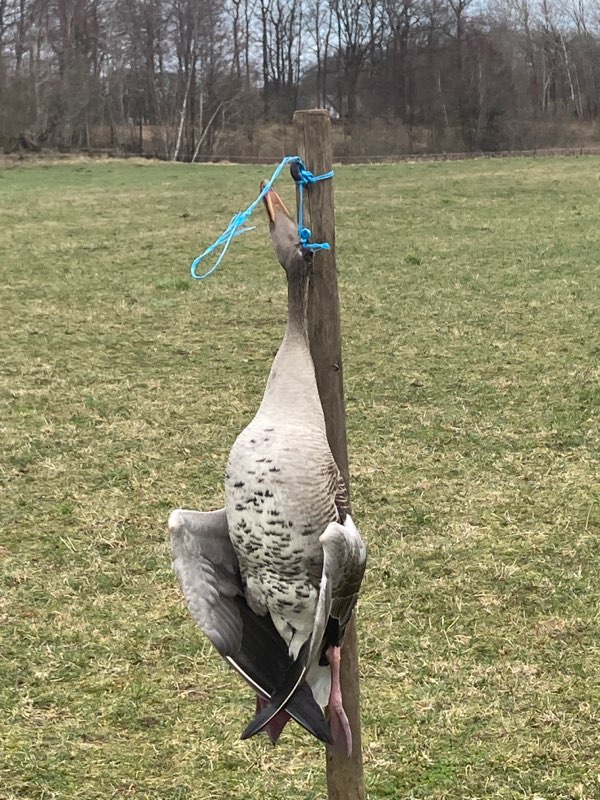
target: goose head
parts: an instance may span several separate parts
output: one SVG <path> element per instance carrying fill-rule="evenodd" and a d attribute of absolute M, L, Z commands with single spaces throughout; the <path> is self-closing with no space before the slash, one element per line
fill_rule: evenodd
<path fill-rule="evenodd" d="M 270 234 L 278 260 L 285 270 L 289 279 L 301 275 L 305 276 L 311 273 L 312 267 L 312 252 L 302 247 L 299 237 L 297 224 L 290 214 L 283 201 L 274 190 L 270 189 L 264 197 L 264 201 L 269 220 Z M 261 190 L 265 185 L 261 183 Z"/>

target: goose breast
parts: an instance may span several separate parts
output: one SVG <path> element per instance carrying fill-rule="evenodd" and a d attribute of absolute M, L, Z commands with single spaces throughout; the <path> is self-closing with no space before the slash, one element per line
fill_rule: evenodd
<path fill-rule="evenodd" d="M 257 416 L 239 436 L 230 453 L 225 482 L 226 508 L 230 537 L 238 558 L 247 601 L 254 612 L 260 614 L 270 613 L 274 623 L 295 657 L 301 646 L 311 635 L 322 567 L 322 548 L 318 540 L 328 523 L 336 519 L 335 496 L 336 486 L 331 454 L 320 426 L 266 422 Z"/>

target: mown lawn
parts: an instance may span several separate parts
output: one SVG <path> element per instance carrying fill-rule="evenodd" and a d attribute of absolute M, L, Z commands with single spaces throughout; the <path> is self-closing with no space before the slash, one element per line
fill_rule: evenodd
<path fill-rule="evenodd" d="M 366 778 L 369 798 L 413 798 L 437 800 L 596 800 L 600 795 L 600 468 L 599 464 L 600 294 L 600 158 L 496 161 L 340 168 L 335 178 L 349 439 L 355 516 L 370 546 L 370 562 L 359 612 Z M 0 175 L 0 798 L 184 800 L 315 800 L 326 795 L 322 747 L 291 725 L 275 750 L 260 737 L 241 743 L 238 738 L 254 706 L 249 691 L 221 662 L 189 619 L 171 572 L 165 521 L 172 506 L 212 508 L 222 503 L 222 476 L 228 448 L 256 409 L 285 320 L 284 277 L 269 247 L 263 212 L 257 214 L 258 230 L 235 243 L 218 273 L 200 285 L 189 279 L 189 261 L 252 199 L 270 168 L 85 162 L 2 166 Z"/>

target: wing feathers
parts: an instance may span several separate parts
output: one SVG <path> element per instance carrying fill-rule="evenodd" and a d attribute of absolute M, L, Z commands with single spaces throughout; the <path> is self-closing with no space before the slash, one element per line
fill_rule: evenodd
<path fill-rule="evenodd" d="M 306 660 L 307 648 L 306 643 L 301 650 L 295 662 L 293 662 L 286 672 L 284 680 L 279 684 L 271 695 L 269 704 L 251 721 L 242 734 L 242 739 L 250 738 L 266 726 L 281 709 L 285 708 L 299 687 L 306 672 Z"/>
<path fill-rule="evenodd" d="M 330 523 L 320 538 L 324 554 L 323 574 L 327 575 L 332 584 L 332 601 L 328 610 L 329 615 L 338 620 L 340 628 L 340 639 L 343 639 L 344 630 L 351 617 L 352 611 L 356 603 L 366 564 L 366 547 L 350 515 L 346 514 L 344 524 Z"/>
<path fill-rule="evenodd" d="M 344 524 L 330 523 L 320 538 L 323 549 L 323 568 L 311 639 L 302 648 L 292 668 L 288 670 L 285 679 L 271 695 L 270 703 L 255 717 L 242 734 L 242 738 L 249 738 L 262 729 L 284 708 L 289 711 L 291 702 L 298 695 L 299 687 L 305 686 L 306 675 L 313 664 L 319 662 L 328 630 L 336 630 L 335 638 L 343 638 L 343 630 L 349 619 L 356 601 L 366 562 L 366 548 L 350 516 L 346 515 Z M 332 615 L 337 619 L 336 625 L 332 625 Z"/>
<path fill-rule="evenodd" d="M 229 537 L 225 510 L 205 513 L 179 509 L 171 514 L 169 521 L 174 568 L 191 615 L 219 652 L 253 689 L 267 699 L 271 698 L 282 683 L 282 676 L 293 682 L 293 689 L 282 699 L 287 711 L 296 721 L 320 740 L 331 743 L 331 736 L 322 711 L 315 701 L 307 684 L 301 684 L 300 674 L 304 675 L 303 664 L 294 662 L 288 654 L 287 646 L 276 630 L 270 616 L 258 617 L 249 607 L 244 597 L 237 560 Z"/>
<path fill-rule="evenodd" d="M 169 523 L 174 569 L 181 586 L 188 608 L 194 620 L 212 642 L 222 656 L 232 655 L 240 649 L 242 638 L 242 622 L 234 598 L 242 592 L 237 562 L 228 534 L 225 510 L 205 513 L 179 509 L 170 514 Z"/>
<path fill-rule="evenodd" d="M 272 698 L 282 681 L 282 675 L 288 675 L 296 667 L 288 653 L 287 647 L 277 631 L 269 615 L 261 617 L 254 614 L 243 599 L 238 598 L 239 609 L 243 620 L 243 642 L 240 650 L 233 658 L 227 659 L 230 663 L 248 683 L 266 699 Z M 286 709 L 295 720 L 312 734 L 323 741 L 330 742 L 330 733 L 321 709 L 316 703 L 308 686 L 300 688 L 287 704 Z M 274 715 L 268 714 L 264 722 L 254 729 L 253 720 L 243 733 L 241 738 L 248 738 L 258 732 Z"/>

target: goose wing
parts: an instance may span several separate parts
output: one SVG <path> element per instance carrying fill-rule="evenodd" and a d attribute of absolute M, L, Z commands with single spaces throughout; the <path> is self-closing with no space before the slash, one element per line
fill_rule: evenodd
<path fill-rule="evenodd" d="M 273 694 L 267 707 L 254 718 L 243 733 L 241 738 L 248 738 L 259 731 L 283 708 L 289 709 L 289 704 L 302 685 L 308 671 L 312 665 L 320 660 L 324 644 L 331 637 L 339 643 L 356 603 L 366 563 L 366 548 L 350 515 L 346 514 L 343 525 L 337 522 L 330 523 L 320 538 L 323 551 L 323 564 L 318 598 L 311 637 L 301 650 L 296 660 L 289 670 L 283 683 Z"/>
<path fill-rule="evenodd" d="M 366 547 L 350 515 L 346 514 L 343 524 L 331 523 L 320 538 L 324 553 L 324 573 L 327 572 L 331 586 L 331 599 L 326 626 L 331 619 L 337 621 L 339 628 L 339 640 L 343 639 L 344 630 L 349 621 L 356 604 L 366 565 Z"/>
<path fill-rule="evenodd" d="M 179 509 L 170 513 L 169 524 L 174 569 L 192 617 L 220 653 L 257 693 L 269 700 L 293 666 L 293 662 L 269 615 L 260 617 L 251 610 L 245 598 L 237 560 L 229 535 L 225 508 L 210 513 Z M 289 703 L 287 712 L 300 724 L 322 741 L 331 742 L 330 732 L 322 713 L 307 685 Z"/>
<path fill-rule="evenodd" d="M 173 559 L 173 567 L 179 582 L 191 616 L 224 658 L 234 655 L 241 648 L 243 625 L 236 599 L 242 594 L 242 590 L 237 561 L 229 536 L 225 509 L 211 512 L 200 512 L 183 509 L 177 509 L 171 513 L 168 521 Z"/>

